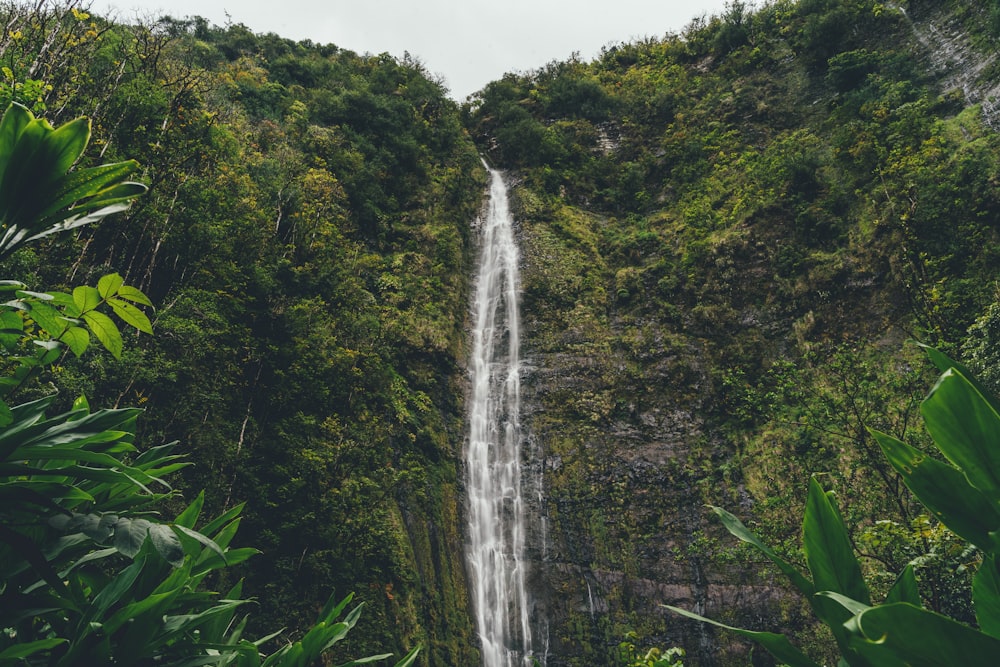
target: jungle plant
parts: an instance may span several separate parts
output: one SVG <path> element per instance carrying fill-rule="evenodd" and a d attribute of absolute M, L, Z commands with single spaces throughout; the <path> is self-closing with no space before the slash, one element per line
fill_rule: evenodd
<path fill-rule="evenodd" d="M 817 617 L 830 627 L 840 652 L 842 665 L 994 665 L 1000 645 L 1000 404 L 963 365 L 930 347 L 927 354 L 943 373 L 920 407 L 926 426 L 944 461 L 883 433 L 872 432 L 887 459 L 911 491 L 941 523 L 982 551 L 983 559 L 972 581 L 972 595 L 978 629 L 923 608 L 911 564 L 903 570 L 883 603 L 873 605 L 843 521 L 831 493 L 825 492 L 815 478 L 811 480 L 802 531 L 808 577 L 775 554 L 734 516 L 720 508 L 712 508 L 731 533 L 761 550 L 807 599 Z M 727 628 L 762 645 L 781 661 L 794 667 L 818 666 L 781 634 L 732 628 L 676 607 L 668 607 L 676 613 Z"/>
<path fill-rule="evenodd" d="M 242 504 L 207 522 L 200 519 L 205 497 L 200 495 L 172 521 L 160 520 L 157 509 L 174 492 L 164 478 L 187 464 L 171 452 L 172 444 L 140 450 L 134 442 L 138 408 L 91 410 L 85 398 L 78 398 L 69 410 L 50 414 L 54 397 L 9 406 L 10 396 L 67 352 L 82 355 L 93 336 L 116 357 L 122 352 L 122 335 L 109 314 L 145 333 L 153 332 L 143 308 L 152 306 L 147 296 L 111 273 L 92 286 L 78 286 L 70 292 L 34 292 L 18 281 L 1 281 L 0 288 L 14 297 L 0 306 L 0 397 L 7 401 L 0 404 L 0 665 L 49 665 L 67 667 L 78 664 L 296 666 L 311 664 L 346 635 L 359 619 L 361 604 L 347 611 L 352 598 L 330 599 L 316 623 L 300 640 L 265 655 L 261 647 L 280 632 L 253 641 L 242 636 L 248 620 L 240 582 L 221 595 L 208 589 L 205 581 L 219 570 L 246 561 L 257 549 L 229 547 L 239 527 Z M 31 241 L 92 222 L 123 209 L 147 188 L 122 180 L 137 164 L 128 162 L 70 171 L 90 140 L 89 123 L 83 118 L 55 129 L 23 107 L 13 104 L 0 120 L 0 258 Z M 388 658 L 381 654 L 346 663 L 352 666 Z M 396 667 L 413 664 L 418 651 L 412 650 Z"/>
<path fill-rule="evenodd" d="M 651 648 L 644 653 L 636 646 L 635 641 L 639 638 L 635 632 L 629 631 L 626 635 L 624 640 L 618 646 L 620 663 L 626 667 L 683 667 L 684 650 L 678 647 L 674 647 L 664 650 L 655 647 Z"/>

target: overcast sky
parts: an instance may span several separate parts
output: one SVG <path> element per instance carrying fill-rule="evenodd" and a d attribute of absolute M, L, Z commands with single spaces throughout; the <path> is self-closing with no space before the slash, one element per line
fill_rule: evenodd
<path fill-rule="evenodd" d="M 199 15 L 216 24 L 241 23 L 257 33 L 274 32 L 286 38 L 332 44 L 361 53 L 387 53 L 402 57 L 404 50 L 421 61 L 430 72 L 443 78 L 453 97 L 459 100 L 507 72 L 533 70 L 553 60 L 564 60 L 577 51 L 585 61 L 597 56 L 602 46 L 682 30 L 694 17 L 721 13 L 726 0 L 508 0 L 93 0 L 93 11 L 104 14 L 111 12 L 123 20 L 168 14 L 176 18 Z"/>

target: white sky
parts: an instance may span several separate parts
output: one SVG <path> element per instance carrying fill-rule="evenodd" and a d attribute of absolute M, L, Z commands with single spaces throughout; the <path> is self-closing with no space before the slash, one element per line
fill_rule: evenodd
<path fill-rule="evenodd" d="M 93 0 L 93 11 L 125 20 L 168 14 L 176 18 L 199 15 L 218 25 L 240 22 L 256 33 L 273 32 L 287 38 L 333 44 L 360 53 L 388 53 L 401 57 L 405 50 L 424 64 L 428 71 L 443 78 L 453 98 L 460 100 L 507 72 L 532 70 L 554 60 L 565 60 L 577 51 L 585 61 L 594 58 L 605 45 L 681 31 L 694 17 L 721 13 L 728 0 L 616 0 L 612 2 L 593 0 Z"/>

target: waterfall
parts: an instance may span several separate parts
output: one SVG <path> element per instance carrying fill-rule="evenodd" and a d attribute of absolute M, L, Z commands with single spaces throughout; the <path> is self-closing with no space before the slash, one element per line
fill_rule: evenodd
<path fill-rule="evenodd" d="M 473 309 L 474 327 L 471 363 L 472 387 L 469 413 L 470 431 L 466 454 L 469 534 L 468 545 L 469 582 L 482 651 L 483 667 L 530 667 L 533 660 L 525 555 L 526 515 L 522 493 L 520 406 L 520 377 L 518 292 L 519 288 L 518 251 L 514 238 L 505 182 L 500 174 L 490 169 L 491 184 L 487 214 L 480 224 L 481 248 Z"/>
<path fill-rule="evenodd" d="M 595 607 L 594 600 L 591 587 L 589 580 L 586 580 L 588 598 L 589 612 L 592 621 L 595 617 Z"/>

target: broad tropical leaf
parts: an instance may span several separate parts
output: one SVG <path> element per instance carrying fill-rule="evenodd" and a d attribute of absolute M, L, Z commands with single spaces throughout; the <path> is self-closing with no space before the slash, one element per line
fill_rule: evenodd
<path fill-rule="evenodd" d="M 943 454 L 966 475 L 970 484 L 979 490 L 994 503 L 1000 503 L 1000 417 L 993 406 L 973 384 L 955 369 L 949 369 L 941 377 L 921 406 L 927 429 Z"/>
<path fill-rule="evenodd" d="M 824 491 L 816 479 L 811 478 L 803 526 L 803 544 L 807 563 L 813 578 L 813 585 L 816 590 L 834 591 L 867 604 L 869 600 L 869 593 L 839 510 L 831 499 L 832 494 Z"/>
<path fill-rule="evenodd" d="M 139 166 L 133 161 L 82 170 L 78 173 L 67 173 L 82 154 L 90 138 L 90 122 L 82 117 L 54 129 L 45 119 L 37 119 L 24 107 L 15 103 L 9 106 L 0 122 L 0 258 L 10 254 L 23 244 L 51 234 L 94 222 L 127 208 L 129 201 L 145 192 L 146 186 L 122 180 Z"/>
<path fill-rule="evenodd" d="M 996 411 L 1000 414 L 1000 402 L 976 377 L 974 373 L 964 365 L 952 359 L 939 350 L 924 344 L 918 342 L 918 346 L 924 349 L 932 363 L 943 373 L 953 368 L 975 386 L 979 393 L 991 403 Z"/>
<path fill-rule="evenodd" d="M 976 618 L 981 630 L 995 638 L 1000 639 L 1000 559 L 996 556 L 984 558 L 973 579 L 973 604 L 976 614 Z"/>
<path fill-rule="evenodd" d="M 966 475 L 956 468 L 942 461 L 935 459 L 892 436 L 875 431 L 870 431 L 889 462 L 901 477 L 904 483 L 937 518 L 957 535 L 983 549 L 991 549 L 993 544 L 992 533 L 1000 528 L 1000 511 L 981 491 L 970 484 Z"/>
<path fill-rule="evenodd" d="M 710 508 L 718 515 L 729 532 L 738 538 L 753 545 L 774 562 L 804 596 L 810 599 L 815 591 L 813 584 L 793 566 L 779 557 L 754 534 L 746 528 L 744 524 L 736 517 L 724 509 L 714 506 Z"/>
<path fill-rule="evenodd" d="M 899 576 L 887 595 L 886 600 L 887 603 L 900 602 L 906 602 L 916 606 L 921 606 L 922 602 L 920 596 L 917 583 L 912 565 L 907 565 Z"/>
<path fill-rule="evenodd" d="M 20 644 L 16 644 L 7 648 L 0 652 L 0 664 L 5 664 L 9 661 L 12 661 L 27 658 L 36 653 L 54 648 L 68 641 L 64 638 L 53 638 L 34 641 Z"/>
<path fill-rule="evenodd" d="M 769 632 L 753 631 L 726 625 L 680 608 L 667 605 L 662 606 L 680 615 L 729 630 L 758 643 L 784 664 L 790 667 L 821 667 L 793 645 L 788 640 L 784 635 Z"/>
<path fill-rule="evenodd" d="M 1000 640 L 978 631 L 945 616 L 905 603 L 893 603 L 872 607 L 852 618 L 847 627 L 852 634 L 851 647 L 874 665 L 906 665 L 914 667 L 939 667 L 943 665 L 960 665 L 964 667 L 994 667 L 1000 654 Z"/>
<path fill-rule="evenodd" d="M 816 479 L 811 478 L 803 525 L 803 544 L 807 563 L 813 578 L 813 585 L 817 591 L 832 591 L 867 605 L 870 598 L 842 518 L 829 493 L 824 491 Z M 810 601 L 817 616 L 829 626 L 843 654 L 849 655 L 850 651 L 847 633 L 842 624 L 851 616 L 843 607 L 824 595 L 815 595 Z"/>

